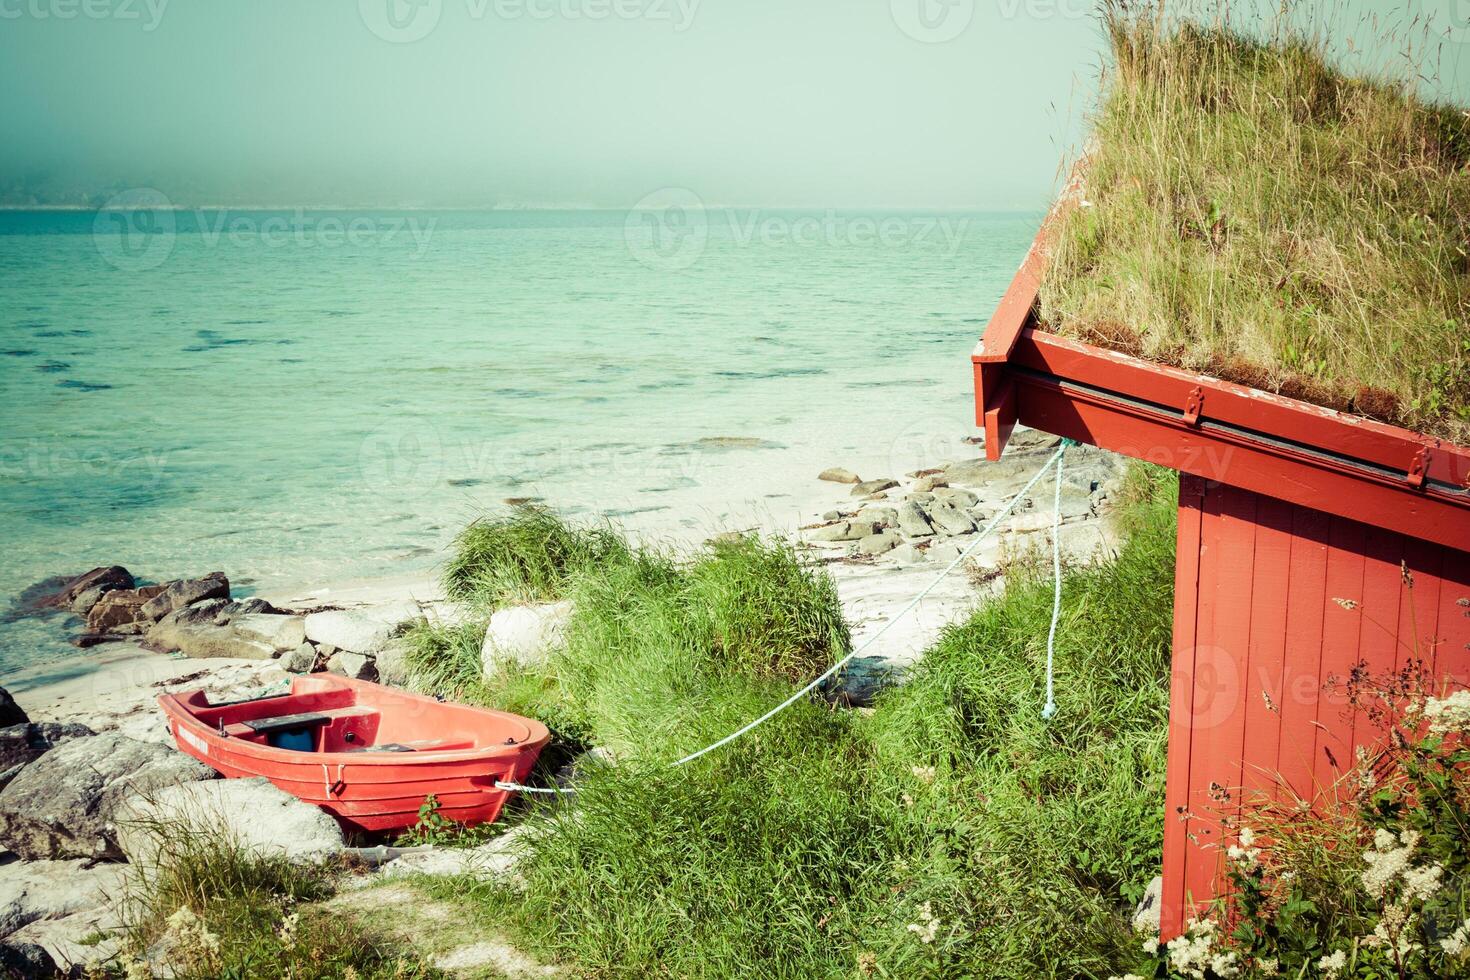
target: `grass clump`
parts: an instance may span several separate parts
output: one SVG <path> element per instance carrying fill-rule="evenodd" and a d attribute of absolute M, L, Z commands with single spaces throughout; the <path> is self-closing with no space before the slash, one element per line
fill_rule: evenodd
<path fill-rule="evenodd" d="M 1470 117 L 1460 105 L 1437 104 L 1417 95 L 1418 65 L 1363 78 L 1348 74 L 1333 60 L 1331 28 L 1315 33 L 1301 27 L 1302 16 L 1328 5 L 1289 3 L 1271 27 L 1232 18 L 1224 4 L 1197 3 L 1163 18 L 1154 4 L 1113 2 L 1104 14 L 1113 59 L 1093 124 L 1096 140 L 1085 161 L 1080 201 L 1061 217 L 1040 295 L 1043 321 L 1060 333 L 1321 404 L 1409 426 L 1462 443 L 1470 442 Z M 1386 38 L 1383 47 L 1410 43 L 1407 38 Z"/>
<path fill-rule="evenodd" d="M 545 508 L 525 507 L 504 516 L 474 521 L 457 536 L 451 557 L 442 576 L 447 597 L 474 607 L 491 609 L 507 603 L 552 601 L 563 597 L 568 584 L 577 572 L 627 558 L 627 548 L 621 537 L 606 528 L 576 528 Z"/>
<path fill-rule="evenodd" d="M 517 872 L 520 885 L 457 882 L 439 887 L 465 899 L 486 924 L 513 929 L 524 947 L 547 951 L 596 976 L 951 977 L 1105 976 L 1137 950 L 1126 923 L 1160 856 L 1173 554 L 1173 480 L 1140 470 L 1126 495 L 1130 540 L 1115 560 L 1068 572 L 1058 652 L 1062 716 L 1049 725 L 1039 720 L 1051 585 L 1045 568 L 1012 567 L 1004 592 L 942 638 L 904 687 L 888 693 L 870 716 L 802 701 L 735 744 L 678 770 L 665 765 L 766 711 L 848 648 L 835 597 L 825 576 L 800 567 L 780 542 L 748 540 L 682 560 L 637 549 L 568 581 L 576 609 L 565 647 L 545 667 L 542 695 L 587 743 L 611 747 L 620 761 L 579 781 L 575 807 L 551 812 L 551 833 L 537 834 Z"/>
<path fill-rule="evenodd" d="M 352 920 L 330 914 L 314 905 L 333 893 L 330 869 L 247 852 L 226 835 L 197 833 L 175 825 L 156 823 L 145 828 L 156 857 L 137 867 L 136 876 L 124 906 L 123 953 L 120 966 L 129 977 L 154 968 L 181 980 L 274 976 L 324 980 L 352 975 L 364 978 L 425 978 L 439 975 Z"/>

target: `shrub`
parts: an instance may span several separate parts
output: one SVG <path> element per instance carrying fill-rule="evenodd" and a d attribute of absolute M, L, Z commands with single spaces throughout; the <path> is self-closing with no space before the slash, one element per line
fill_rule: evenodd
<path fill-rule="evenodd" d="M 442 578 L 447 597 L 477 608 L 490 609 L 508 603 L 562 599 L 571 578 L 579 571 L 627 559 L 628 548 L 621 538 L 607 528 L 577 528 L 546 509 L 521 507 L 508 515 L 481 519 L 470 524 L 457 536 Z"/>

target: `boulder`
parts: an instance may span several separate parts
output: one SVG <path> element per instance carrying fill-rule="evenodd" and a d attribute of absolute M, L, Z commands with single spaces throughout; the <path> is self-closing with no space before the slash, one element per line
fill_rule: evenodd
<path fill-rule="evenodd" d="M 300 616 L 277 614 L 260 613 L 233 616 L 229 627 L 245 638 L 261 642 L 271 646 L 275 651 L 282 652 L 293 650 L 306 642 L 304 618 Z"/>
<path fill-rule="evenodd" d="M 897 527 L 897 511 L 890 507 L 868 507 L 858 513 L 857 518 L 862 521 L 871 521 L 875 527 L 882 529 Z"/>
<path fill-rule="evenodd" d="M 512 662 L 525 666 L 535 666 L 544 663 L 549 654 L 563 645 L 566 627 L 573 613 L 573 605 L 569 600 L 547 604 L 511 607 L 497 611 L 490 619 L 482 648 L 482 666 L 485 676 L 490 677 L 496 673 L 500 664 Z"/>
<path fill-rule="evenodd" d="M 125 797 L 140 793 L 151 793 L 172 785 L 212 778 L 213 771 L 170 746 L 132 739 L 114 732 L 66 741 L 26 766 L 0 793 L 0 844 L 28 860 L 79 858 L 110 860 L 124 856 L 117 845 L 114 814 Z"/>
<path fill-rule="evenodd" d="M 169 613 L 205 599 L 221 598 L 228 599 L 230 594 L 230 583 L 223 572 L 212 572 L 201 578 L 172 581 L 144 607 L 144 613 L 155 622 Z"/>
<path fill-rule="evenodd" d="M 926 552 L 909 544 L 904 544 L 895 548 L 889 553 L 889 557 L 902 564 L 915 564 L 927 562 L 928 558 Z"/>
<path fill-rule="evenodd" d="M 1136 932 L 1155 935 L 1160 931 L 1161 917 L 1162 876 L 1155 876 L 1150 882 L 1132 918 L 1132 927 Z"/>
<path fill-rule="evenodd" d="M 932 491 L 939 487 L 946 487 L 947 483 L 943 476 L 931 474 L 921 477 L 915 481 L 911 488 L 912 492 L 927 492 Z"/>
<path fill-rule="evenodd" d="M 363 654 L 375 653 L 386 645 L 401 623 L 423 615 L 418 604 L 413 602 L 398 602 L 385 605 L 358 609 L 316 612 L 306 615 L 304 624 L 306 638 L 319 646 L 326 645 Z"/>
<path fill-rule="evenodd" d="M 377 676 L 375 661 L 372 657 L 346 650 L 342 650 L 332 655 L 327 661 L 326 670 L 331 673 L 362 680 L 374 680 Z"/>
<path fill-rule="evenodd" d="M 159 624 L 147 632 L 144 645 L 154 651 L 168 653 L 176 652 L 191 658 L 273 659 L 279 652 L 275 646 L 240 634 L 231 626 L 221 626 L 211 623 Z"/>
<path fill-rule="evenodd" d="M 52 956 L 40 945 L 30 942 L 0 943 L 0 971 L 5 977 L 26 980 L 64 976 L 68 974 L 60 970 Z"/>
<path fill-rule="evenodd" d="M 858 475 L 849 470 L 839 467 L 833 467 L 823 471 L 818 475 L 818 480 L 847 484 L 857 484 L 861 482 Z"/>
<path fill-rule="evenodd" d="M 860 482 L 854 485 L 851 490 L 851 497 L 864 497 L 884 491 L 898 486 L 898 482 L 891 479 L 884 478 Z"/>
<path fill-rule="evenodd" d="M 103 595 L 89 611 L 86 619 L 88 631 L 92 633 L 141 634 L 152 624 L 155 618 L 144 611 L 145 605 L 163 592 L 166 586 L 144 586 L 139 588 L 112 590 Z"/>
<path fill-rule="evenodd" d="M 975 530 L 975 524 L 965 512 L 949 500 L 940 498 L 928 507 L 928 512 L 931 522 L 940 530 L 949 535 L 967 534 Z"/>
<path fill-rule="evenodd" d="M 961 488 L 944 487 L 936 489 L 934 493 L 937 500 L 945 500 L 962 509 L 975 506 L 979 502 L 979 497 L 971 491 Z"/>
<path fill-rule="evenodd" d="M 8 691 L 0 686 L 0 724 L 7 727 L 25 723 L 29 721 L 28 715 L 15 701 Z"/>
<path fill-rule="evenodd" d="M 73 723 L 40 722 L 15 724 L 0 730 L 0 772 L 31 762 L 64 741 L 96 734 L 85 725 Z"/>
<path fill-rule="evenodd" d="M 886 530 L 866 537 L 859 541 L 858 550 L 860 554 L 869 555 L 880 555 L 892 550 L 903 541 L 896 531 Z"/>
<path fill-rule="evenodd" d="M 405 643 L 395 641 L 390 643 L 377 654 L 375 660 L 379 683 L 396 687 L 407 687 L 410 679 L 410 669 L 408 657 L 409 649 Z"/>
<path fill-rule="evenodd" d="M 250 597 L 239 601 L 233 604 L 235 615 L 273 614 L 289 614 L 273 605 L 265 599 L 258 597 Z"/>
<path fill-rule="evenodd" d="M 171 611 L 158 621 L 157 627 L 170 627 L 200 624 L 216 624 L 223 614 L 227 621 L 235 606 L 230 600 L 221 598 L 211 598 Z"/>
<path fill-rule="evenodd" d="M 897 511 L 897 525 L 900 532 L 908 537 L 925 537 L 934 534 L 934 529 L 926 511 L 920 503 L 912 500 L 902 502 Z"/>
<path fill-rule="evenodd" d="M 859 540 L 877 532 L 880 528 L 871 521 L 862 520 L 840 522 L 811 530 L 806 536 L 808 540 L 834 542 Z"/>
<path fill-rule="evenodd" d="M 117 839 L 121 852 L 135 865 L 145 869 L 155 866 L 161 850 L 172 840 L 204 836 L 214 840 L 226 840 L 247 853 L 262 857 L 283 857 L 298 863 L 318 863 L 340 852 L 345 844 L 342 832 L 335 820 L 323 811 L 272 785 L 266 778 L 258 777 L 185 783 L 127 797 L 116 810 Z"/>
<path fill-rule="evenodd" d="M 97 567 L 64 583 L 60 590 L 47 600 L 45 604 L 60 608 L 69 608 L 79 615 L 84 616 L 102 595 L 109 591 L 131 589 L 135 586 L 134 577 L 122 566 Z"/>
<path fill-rule="evenodd" d="M 60 918 L 97 905 L 110 899 L 121 899 L 125 886 L 125 869 L 120 865 L 96 864 L 82 860 L 56 861 L 44 860 L 35 862 L 11 861 L 0 865 L 0 937 L 8 937 L 29 924 L 38 920 Z M 7 976 L 3 971 L 4 960 L 0 958 L 0 976 Z"/>
<path fill-rule="evenodd" d="M 308 643 L 304 642 L 295 649 L 282 655 L 280 662 L 281 668 L 289 672 L 303 674 L 313 672 L 318 658 L 317 648 Z"/>

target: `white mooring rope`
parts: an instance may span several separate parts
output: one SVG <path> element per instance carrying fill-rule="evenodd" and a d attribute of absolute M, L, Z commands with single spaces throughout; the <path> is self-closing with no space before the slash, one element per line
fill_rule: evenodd
<path fill-rule="evenodd" d="M 734 741 L 763 724 L 809 694 L 869 647 L 897 622 L 910 612 L 984 541 L 1015 508 L 1054 463 L 1058 466 L 1054 498 L 1053 565 L 1055 583 L 1052 619 L 1048 638 L 1047 677 L 1047 700 L 1041 716 L 1048 720 L 1056 714 L 1052 681 L 1054 640 L 1060 612 L 1060 553 L 1059 548 L 1061 465 L 1065 450 L 1072 440 L 1064 440 L 1059 448 L 1000 512 L 991 519 L 974 540 L 907 604 L 858 647 L 843 657 L 804 687 L 761 716 L 715 742 L 672 763 L 671 768 L 683 766 Z M 509 791 L 555 795 L 576 793 L 574 788 L 528 787 L 516 782 L 496 781 L 496 788 Z"/>

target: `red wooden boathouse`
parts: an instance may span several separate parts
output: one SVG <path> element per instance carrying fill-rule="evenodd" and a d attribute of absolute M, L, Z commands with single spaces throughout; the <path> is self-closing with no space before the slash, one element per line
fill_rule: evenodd
<path fill-rule="evenodd" d="M 1238 803 L 1243 790 L 1315 798 L 1332 788 L 1374 732 L 1327 683 L 1361 664 L 1377 675 L 1419 659 L 1435 678 L 1470 686 L 1470 557 L 1470 450 L 1398 428 L 1063 338 L 1041 328 L 1035 310 L 1049 227 L 1043 228 L 973 353 L 977 417 L 988 458 L 997 460 L 1017 422 L 1174 469 L 1181 473 L 1163 871 L 1162 935 L 1178 935 L 1192 910 L 1211 901 L 1221 868 L 1221 787 Z"/>

